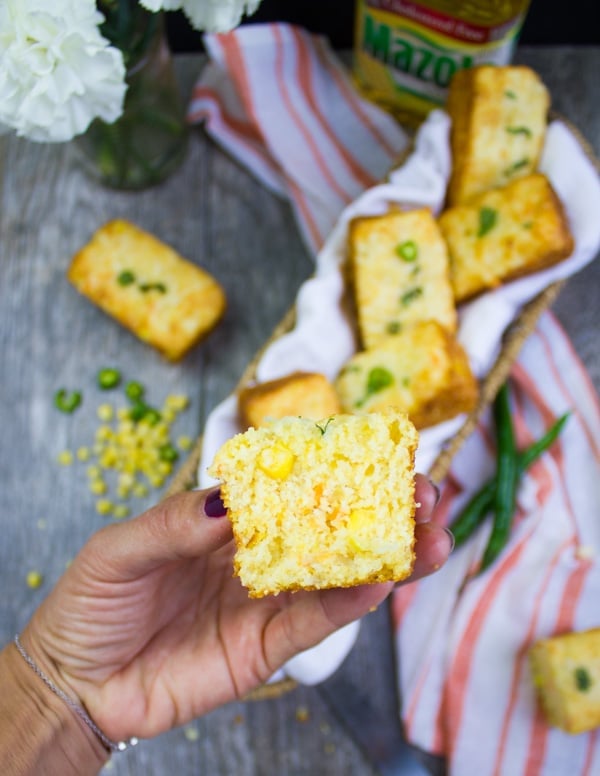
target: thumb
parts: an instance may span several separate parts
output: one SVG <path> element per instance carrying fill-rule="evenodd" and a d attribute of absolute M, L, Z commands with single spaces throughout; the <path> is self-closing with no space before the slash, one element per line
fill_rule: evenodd
<path fill-rule="evenodd" d="M 214 552 L 229 542 L 232 537 L 231 525 L 220 497 L 220 490 L 214 489 L 190 491 L 171 496 L 137 517 L 123 523 L 112 524 L 96 534 L 89 543 L 89 552 L 97 555 L 105 570 L 109 569 L 121 579 L 135 578 L 167 562 L 194 558 Z"/>

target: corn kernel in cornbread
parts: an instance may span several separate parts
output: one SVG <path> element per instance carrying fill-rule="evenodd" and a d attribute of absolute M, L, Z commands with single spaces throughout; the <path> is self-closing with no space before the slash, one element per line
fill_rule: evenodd
<path fill-rule="evenodd" d="M 417 428 L 422 429 L 473 409 L 478 398 L 478 384 L 470 368 L 466 354 L 453 335 L 435 321 L 416 323 L 404 329 L 397 335 L 390 335 L 370 350 L 359 352 L 346 363 L 336 381 L 336 388 L 345 412 L 357 413 L 378 411 L 391 406 L 407 413 Z"/>
<path fill-rule="evenodd" d="M 381 216 L 354 219 L 350 224 L 349 245 L 351 269 L 361 342 L 367 350 L 388 334 L 399 332 L 404 325 L 417 321 L 435 319 L 453 332 L 456 327 L 456 310 L 449 275 L 449 265 L 446 245 L 434 217 L 427 208 L 410 211 L 393 211 Z"/>
<path fill-rule="evenodd" d="M 465 301 L 506 281 L 544 269 L 568 257 L 573 251 L 574 243 L 563 207 L 546 176 L 536 172 L 502 188 L 490 191 L 475 198 L 468 204 L 446 209 L 439 218 L 439 225 L 447 242 L 450 258 L 450 276 L 457 303 Z"/>
<path fill-rule="evenodd" d="M 144 341 L 155 347 L 169 360 L 178 360 L 216 325 L 225 308 L 225 296 L 221 287 L 212 276 L 191 262 L 184 259 L 171 248 L 150 234 L 123 220 L 114 220 L 99 229 L 88 244 L 75 255 L 66 276 L 80 292 Z"/>
<path fill-rule="evenodd" d="M 287 376 L 245 388 L 240 391 L 238 402 L 241 421 L 246 427 L 251 426 L 258 427 L 264 425 L 274 419 L 290 416 L 300 416 L 318 420 L 323 417 L 339 413 L 341 409 L 337 395 L 333 385 L 322 373 L 295 372 Z"/>
<path fill-rule="evenodd" d="M 208 473 L 222 481 L 221 493 L 231 519 L 236 546 L 234 569 L 252 598 L 302 589 L 318 589 L 404 579 L 411 573 L 414 560 L 414 457 L 417 444 L 417 432 L 404 414 L 392 411 L 361 416 L 335 415 L 317 421 L 295 417 L 283 418 L 259 429 L 253 428 L 228 440 L 218 452 Z"/>
<path fill-rule="evenodd" d="M 530 174 L 537 169 L 545 137 L 550 100 L 548 91 L 535 72 L 526 66 L 509 66 L 501 67 L 485 65 L 457 71 L 451 80 L 446 108 L 451 120 L 450 138 L 453 166 L 448 188 L 447 202 L 450 206 L 464 203 L 485 191 L 505 185 L 522 176 Z"/>
<path fill-rule="evenodd" d="M 539 697 L 540 703 L 549 724 L 572 734 L 580 733 L 600 727 L 600 627 L 584 631 L 574 632 L 539 640 L 529 651 L 529 657 L 533 682 Z"/>

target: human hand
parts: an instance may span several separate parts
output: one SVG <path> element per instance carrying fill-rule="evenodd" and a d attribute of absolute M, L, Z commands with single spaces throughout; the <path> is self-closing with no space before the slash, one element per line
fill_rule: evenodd
<path fill-rule="evenodd" d="M 92 718 L 109 738 L 149 737 L 191 720 L 265 682 L 287 660 L 380 604 L 392 590 L 393 584 L 365 585 L 357 588 L 310 591 L 251 600 L 232 571 L 233 544 L 230 524 L 214 491 L 194 491 L 176 495 L 129 522 L 111 524 L 92 536 L 32 619 L 21 637 L 28 652 L 57 685 L 84 704 Z M 452 547 L 447 530 L 429 521 L 438 495 L 427 479 L 417 474 L 416 563 L 410 582 L 432 572 L 444 563 Z M 209 518 L 215 507 L 224 515 Z"/>

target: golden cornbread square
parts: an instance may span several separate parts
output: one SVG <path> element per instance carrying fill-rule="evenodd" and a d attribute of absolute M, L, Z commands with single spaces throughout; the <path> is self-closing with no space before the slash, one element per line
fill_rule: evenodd
<path fill-rule="evenodd" d="M 539 698 L 540 704 L 549 724 L 572 734 L 577 734 L 600 727 L 600 627 L 587 630 L 569 633 L 538 640 L 529 651 L 529 660 L 533 682 Z"/>
<path fill-rule="evenodd" d="M 450 82 L 446 108 L 451 120 L 450 140 L 452 160 L 452 169 L 447 192 L 447 204 L 451 206 L 465 203 L 482 192 L 505 185 L 520 177 L 530 174 L 537 169 L 546 133 L 548 112 L 550 104 L 549 92 L 536 73 L 526 66 L 512 65 L 502 66 L 482 65 L 457 71 Z"/>
<path fill-rule="evenodd" d="M 153 346 L 168 359 L 174 361 L 181 359 L 188 350 L 213 329 L 224 312 L 226 300 L 223 289 L 209 273 L 182 257 L 173 249 L 149 233 L 126 220 L 112 220 L 97 230 L 89 242 L 73 257 L 66 276 L 77 290 L 135 334 L 142 340 Z"/>
<path fill-rule="evenodd" d="M 361 416 L 333 415 L 317 421 L 294 417 L 283 418 L 259 429 L 252 428 L 228 440 L 217 453 L 208 473 L 222 482 L 221 493 L 232 523 L 236 550 L 233 569 L 253 598 L 287 591 L 322 589 L 405 579 L 412 571 L 414 560 L 414 458 L 419 435 L 404 413 L 391 411 Z"/>
<path fill-rule="evenodd" d="M 563 206 L 547 177 L 540 173 L 534 173 L 502 188 L 493 190 L 474 198 L 467 204 L 447 209 L 439 216 L 439 224 L 447 243 L 450 257 L 450 276 L 457 304 L 510 280 L 551 266 L 568 257 L 574 249 L 574 242 Z"/>
<path fill-rule="evenodd" d="M 435 319 L 452 331 L 456 330 L 457 320 L 454 298 L 449 276 L 449 263 L 446 245 L 435 219 L 429 209 L 423 208 L 410 211 L 393 211 L 381 216 L 356 218 L 349 225 L 349 246 L 350 266 L 361 342 L 364 348 L 370 348 L 389 333 L 396 333 L 405 325 L 415 321 Z"/>
<path fill-rule="evenodd" d="M 293 415 L 316 419 L 340 413 L 341 409 L 335 388 L 324 374 L 313 372 L 295 372 L 287 376 L 243 388 L 238 395 L 238 405 L 241 422 L 246 426 L 259 427 L 275 419 Z"/>
<path fill-rule="evenodd" d="M 418 429 L 423 429 L 474 409 L 478 396 L 478 383 L 471 370 L 466 353 L 454 336 L 436 321 L 425 321 L 406 327 L 396 335 L 389 335 L 373 348 L 356 354 L 345 364 L 335 382 L 344 412 L 363 413 L 377 411 L 390 406 L 407 413 L 410 419 Z"/>

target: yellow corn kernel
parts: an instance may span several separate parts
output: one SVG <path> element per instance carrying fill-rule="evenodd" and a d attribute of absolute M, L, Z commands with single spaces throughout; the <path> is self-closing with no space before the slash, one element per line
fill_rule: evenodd
<path fill-rule="evenodd" d="M 26 580 L 27 586 L 32 589 L 37 589 L 42 585 L 43 581 L 43 576 L 40 572 L 36 570 L 32 570 L 27 573 Z"/>
<path fill-rule="evenodd" d="M 156 470 L 159 475 L 167 476 L 171 473 L 173 468 L 171 463 L 166 461 L 158 461 L 156 465 Z"/>
<path fill-rule="evenodd" d="M 125 422 L 130 421 L 130 412 L 129 408 L 123 407 L 119 407 L 116 413 L 118 420 Z"/>
<path fill-rule="evenodd" d="M 88 477 L 93 479 L 97 478 L 101 476 L 101 468 L 96 465 L 90 465 L 86 470 Z"/>
<path fill-rule="evenodd" d="M 85 462 L 85 461 L 89 460 L 90 456 L 90 449 L 87 447 L 79 447 L 76 452 L 76 456 L 78 460 Z"/>
<path fill-rule="evenodd" d="M 152 486 L 157 489 L 161 487 L 164 483 L 164 478 L 159 475 L 151 475 L 153 474 L 147 476 Z"/>
<path fill-rule="evenodd" d="M 105 422 L 112 420 L 114 416 L 114 410 L 111 404 L 105 403 L 100 405 L 97 409 L 97 417 L 101 420 Z"/>
<path fill-rule="evenodd" d="M 122 519 L 128 517 L 130 513 L 129 509 L 126 505 L 122 504 L 118 504 L 114 506 L 112 512 L 114 519 Z"/>
<path fill-rule="evenodd" d="M 114 433 L 110 426 L 102 425 L 97 428 L 95 437 L 97 442 L 107 441 L 113 437 Z"/>
<path fill-rule="evenodd" d="M 148 495 L 149 491 L 146 485 L 142 483 L 136 483 L 132 489 L 133 495 L 138 498 L 142 498 Z"/>
<path fill-rule="evenodd" d="M 355 550 L 363 551 L 368 548 L 368 543 L 364 538 L 366 529 L 368 530 L 376 519 L 376 515 L 375 511 L 371 509 L 360 508 L 351 511 L 348 517 L 347 524 L 348 528 L 353 532 L 349 539 L 350 544 Z"/>
<path fill-rule="evenodd" d="M 110 447 L 105 449 L 102 453 L 99 460 L 100 466 L 103 468 L 114 468 L 115 464 L 117 461 L 117 452 L 115 448 Z"/>
<path fill-rule="evenodd" d="M 162 419 L 168 424 L 172 423 L 175 419 L 177 414 L 175 410 L 171 408 L 167 407 L 163 409 L 162 408 L 161 413 Z"/>
<path fill-rule="evenodd" d="M 113 503 L 108 499 L 99 499 L 96 503 L 96 510 L 98 514 L 102 515 L 106 515 L 111 513 L 113 508 Z"/>
<path fill-rule="evenodd" d="M 57 462 L 61 465 L 66 466 L 73 464 L 73 456 L 72 452 L 68 450 L 64 450 L 58 454 L 57 458 Z"/>
<path fill-rule="evenodd" d="M 177 447 L 183 451 L 187 451 L 187 450 L 191 449 L 193 443 L 192 439 L 188 436 L 183 435 L 178 437 L 177 442 Z"/>
<path fill-rule="evenodd" d="M 95 495 L 104 495 L 107 491 L 107 485 L 102 479 L 98 478 L 99 479 L 91 479 L 89 483 L 89 491 Z"/>
<path fill-rule="evenodd" d="M 274 479 L 284 480 L 290 475 L 295 461 L 295 455 L 286 447 L 280 443 L 276 443 L 271 446 L 262 450 L 258 457 L 257 463 L 260 469 L 268 476 Z"/>
<path fill-rule="evenodd" d="M 189 398 L 184 395 L 177 395 L 171 394 L 166 397 L 165 401 L 164 406 L 176 411 L 184 410 L 189 404 Z"/>

